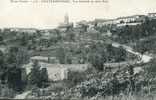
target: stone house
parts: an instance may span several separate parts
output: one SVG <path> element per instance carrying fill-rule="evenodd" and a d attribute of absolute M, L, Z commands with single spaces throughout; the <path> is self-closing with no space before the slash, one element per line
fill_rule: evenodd
<path fill-rule="evenodd" d="M 58 81 L 66 79 L 68 79 L 68 73 L 69 71 L 74 72 L 82 72 L 86 71 L 89 67 L 89 65 L 87 64 L 51 64 L 47 63 L 39 62 L 39 64 L 41 67 L 42 68 L 46 68 L 48 72 L 49 80 L 52 81 Z M 26 70 L 27 74 L 29 74 L 31 70 L 32 66 L 32 63 L 30 63 L 26 65 L 23 67 L 27 69 Z"/>

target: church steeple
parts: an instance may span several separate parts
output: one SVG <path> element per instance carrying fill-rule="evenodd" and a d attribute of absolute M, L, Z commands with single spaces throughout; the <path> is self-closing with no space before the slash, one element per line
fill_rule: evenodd
<path fill-rule="evenodd" d="M 66 13 L 64 17 L 64 22 L 65 24 L 69 24 L 69 17 L 67 13 Z"/>

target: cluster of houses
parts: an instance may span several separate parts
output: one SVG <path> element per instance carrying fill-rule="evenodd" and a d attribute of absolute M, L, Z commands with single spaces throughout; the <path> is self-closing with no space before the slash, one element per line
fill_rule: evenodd
<path fill-rule="evenodd" d="M 42 68 L 46 68 L 48 73 L 49 80 L 52 81 L 58 81 L 66 79 L 68 79 L 68 73 L 71 72 L 83 72 L 85 71 L 89 68 L 89 64 L 60 64 L 58 63 L 56 58 L 54 57 L 48 57 L 38 56 L 34 56 L 30 58 L 30 63 L 23 66 L 25 69 L 26 67 L 26 74 L 29 74 L 33 65 L 34 60 L 35 61 L 38 61 L 39 66 Z"/>
<path fill-rule="evenodd" d="M 73 29 L 77 31 L 82 31 L 83 28 L 86 27 L 89 29 L 92 29 L 95 25 L 101 27 L 99 26 L 115 25 L 119 26 L 130 25 L 134 25 L 139 24 L 145 21 L 147 17 L 148 18 L 151 20 L 152 19 L 156 19 L 156 13 L 149 13 L 145 15 L 135 15 L 123 17 L 119 17 L 114 19 L 96 19 L 93 21 L 81 21 L 76 23 L 76 25 L 73 24 L 75 23 L 69 22 L 69 18 L 67 14 L 66 14 L 64 18 L 64 22 L 59 24 L 59 26 L 55 29 L 57 29 L 61 32 L 64 32 L 68 30 Z M 38 30 L 34 28 L 9 28 L 9 30 L 19 32 L 34 33 L 36 33 Z M 46 33 L 48 35 L 50 31 L 55 31 L 53 30 L 39 30 L 40 32 L 45 34 Z"/>
<path fill-rule="evenodd" d="M 150 19 L 156 19 L 156 13 L 149 13 L 148 16 Z"/>
<path fill-rule="evenodd" d="M 57 36 L 56 31 L 57 30 L 63 34 L 60 34 L 66 36 L 66 32 L 72 30 L 72 32 L 81 33 L 89 31 L 89 30 L 94 31 L 95 31 L 94 27 L 96 26 L 99 27 L 106 26 L 110 26 L 115 25 L 116 27 L 120 27 L 128 25 L 132 26 L 135 25 L 142 24 L 147 18 L 151 20 L 152 19 L 156 19 L 156 13 L 149 13 L 145 15 L 135 15 L 123 17 L 119 17 L 114 19 L 96 19 L 93 21 L 83 21 L 85 20 L 78 22 L 75 24 L 69 21 L 69 18 L 67 14 L 66 14 L 64 18 L 64 22 L 59 24 L 59 26 L 55 29 L 37 30 L 39 29 L 31 28 L 9 28 L 10 31 L 13 31 L 18 33 L 22 33 L 35 34 L 38 32 L 42 35 L 43 35 L 43 38 L 48 39 L 51 37 L 49 36 L 55 37 Z M 51 34 L 51 33 L 55 33 L 56 34 Z M 4 30 L 6 30 L 5 28 Z"/>
<path fill-rule="evenodd" d="M 95 23 L 97 23 L 97 26 L 101 27 L 102 26 L 112 25 L 116 25 L 118 27 L 128 25 L 135 25 L 143 23 L 146 19 L 147 18 L 149 18 L 151 20 L 152 19 L 156 19 L 156 13 L 149 13 L 146 15 L 136 15 L 123 17 L 119 17 L 115 19 L 95 19 Z"/>
<path fill-rule="evenodd" d="M 95 25 L 99 27 L 111 25 L 115 25 L 118 27 L 124 26 L 127 25 L 135 25 L 143 23 L 146 19 L 147 17 L 150 19 L 156 19 L 156 13 L 150 13 L 146 15 L 136 15 L 124 17 L 120 17 L 115 19 L 95 19 L 95 20 L 91 22 L 83 21 L 78 22 L 75 26 L 75 28 L 73 23 L 69 22 L 69 18 L 68 15 L 65 15 L 64 22 L 60 24 L 57 28 L 58 31 L 59 29 L 59 32 L 63 32 L 70 31 L 71 29 L 77 32 L 81 32 L 80 33 L 83 31 L 94 30 Z M 32 66 L 32 63 L 36 60 L 38 61 L 42 69 L 43 68 L 47 68 L 48 73 L 50 80 L 54 81 L 66 79 L 68 78 L 68 72 L 71 71 L 86 71 L 89 67 L 89 65 L 87 64 L 59 64 L 59 61 L 54 57 L 49 57 L 37 56 L 33 56 L 35 57 L 31 57 L 30 62 L 28 65 L 24 65 L 27 71 L 27 74 L 30 73 L 30 70 Z M 40 35 L 41 33 L 44 37 L 41 38 L 49 39 L 50 35 L 52 35 L 52 37 L 57 37 L 57 33 L 56 30 L 52 29 L 53 30 L 40 30 Z M 37 33 L 38 30 L 36 29 L 32 29 L 14 28 L 9 29 L 12 31 L 19 32 L 23 32 L 30 33 L 32 34 Z M 56 34 L 51 34 L 51 33 L 55 33 Z M 109 31 L 108 33 L 110 33 Z"/>
<path fill-rule="evenodd" d="M 146 17 L 145 15 L 132 15 L 134 16 L 120 17 L 115 19 L 103 20 L 96 19 L 95 21 L 97 22 L 97 26 L 102 27 L 102 26 L 113 25 L 119 26 L 130 25 L 135 25 L 145 21 Z"/>
<path fill-rule="evenodd" d="M 149 13 L 145 15 L 135 15 L 123 17 L 119 17 L 114 19 L 96 19 L 93 21 L 81 21 L 77 23 L 76 24 L 75 26 L 74 24 L 69 22 L 69 18 L 66 14 L 64 23 L 62 23 L 58 26 L 58 30 L 62 31 L 66 31 L 71 29 L 71 28 L 78 32 L 92 30 L 94 30 L 95 25 L 96 26 L 100 27 L 105 26 L 109 26 L 114 25 L 118 27 L 120 27 L 128 25 L 132 26 L 135 25 L 142 24 L 147 18 L 151 20 L 152 19 L 156 19 L 156 13 Z M 85 28 L 86 26 L 86 30 Z"/>

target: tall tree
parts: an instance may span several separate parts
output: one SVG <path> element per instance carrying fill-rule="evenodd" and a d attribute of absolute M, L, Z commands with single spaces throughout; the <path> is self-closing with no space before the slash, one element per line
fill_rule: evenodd
<path fill-rule="evenodd" d="M 61 47 L 57 49 L 59 50 L 56 51 L 56 57 L 60 60 L 58 61 L 62 64 L 65 64 L 66 62 L 66 55 L 65 48 Z"/>
<path fill-rule="evenodd" d="M 33 65 L 31 69 L 31 71 L 28 76 L 28 82 L 30 85 L 34 85 L 39 86 L 40 80 L 40 66 L 38 62 L 39 61 L 35 61 L 33 64 Z"/>
<path fill-rule="evenodd" d="M 48 84 L 48 78 L 49 80 L 48 75 L 48 73 L 46 68 L 42 68 L 40 72 L 40 82 L 39 87 L 47 87 L 48 86 L 47 82 Z"/>
<path fill-rule="evenodd" d="M 35 61 L 33 64 L 30 74 L 28 76 L 28 81 L 29 85 L 31 85 L 39 87 L 46 87 L 48 82 L 48 73 L 46 68 L 43 68 L 41 69 L 39 64 L 38 61 Z"/>

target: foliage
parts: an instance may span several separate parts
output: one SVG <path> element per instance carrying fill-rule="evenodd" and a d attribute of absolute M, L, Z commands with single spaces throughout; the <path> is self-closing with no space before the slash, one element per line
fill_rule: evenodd
<path fill-rule="evenodd" d="M 66 57 L 66 52 L 64 48 L 62 47 L 58 48 L 58 50 L 56 52 L 56 57 L 60 60 L 58 61 L 62 64 L 66 64 L 65 63 L 66 58 L 65 60 Z"/>
<path fill-rule="evenodd" d="M 15 46 L 9 48 L 7 53 L 6 56 L 6 62 L 10 65 L 8 66 L 13 65 L 14 67 L 14 65 L 18 66 L 22 66 L 20 65 L 25 64 L 29 62 L 29 55 L 26 49 L 25 51 L 25 48 L 22 48 Z"/>
<path fill-rule="evenodd" d="M 48 78 L 47 69 L 45 68 L 40 69 L 40 66 L 38 62 L 36 60 L 33 64 L 33 66 L 30 73 L 29 72 L 28 79 L 28 85 L 33 85 L 39 87 L 46 87 L 48 82 Z"/>
<path fill-rule="evenodd" d="M 118 62 L 125 61 L 127 57 L 127 53 L 126 52 L 122 47 L 118 48 L 114 48 L 112 45 L 108 44 L 98 44 L 94 45 L 91 46 L 94 46 L 90 48 L 92 48 L 92 52 L 91 50 L 89 60 L 90 62 L 93 66 L 94 67 L 97 69 L 102 71 L 104 67 L 103 64 L 106 62 Z"/>
<path fill-rule="evenodd" d="M 156 59 L 152 59 L 151 61 L 145 69 L 147 73 L 148 77 L 148 78 L 153 79 L 151 78 L 156 78 L 155 75 L 156 77 Z"/>
<path fill-rule="evenodd" d="M 74 86 L 83 81 L 86 79 L 86 76 L 84 72 L 75 72 L 69 71 L 68 74 L 67 84 L 71 87 Z"/>
<path fill-rule="evenodd" d="M 67 36 L 67 40 L 71 41 L 75 41 L 75 34 L 72 32 L 68 32 L 66 38 Z"/>
<path fill-rule="evenodd" d="M 1 84 L 0 85 L 0 96 L 3 97 L 9 97 L 7 98 L 11 97 L 10 98 L 14 97 L 15 93 L 16 92 L 12 89 L 8 88 L 8 86 Z"/>
<path fill-rule="evenodd" d="M 20 39 L 20 45 L 25 46 L 28 44 L 29 38 L 28 34 L 27 33 L 23 33 L 22 37 Z"/>
<path fill-rule="evenodd" d="M 72 56 L 70 51 L 69 53 L 69 50 L 67 48 L 63 47 L 59 47 L 56 52 L 56 56 L 58 59 L 60 64 L 71 64 L 72 62 Z"/>
<path fill-rule="evenodd" d="M 47 87 L 48 85 L 48 79 L 49 81 L 48 77 L 48 73 L 46 68 L 42 68 L 40 72 L 40 83 L 39 87 Z"/>
<path fill-rule="evenodd" d="M 118 36 L 118 38 L 114 39 L 117 41 L 123 43 L 133 42 L 140 39 L 145 37 L 154 35 L 156 32 L 156 26 L 155 28 L 156 24 L 156 20 L 154 19 L 152 20 L 146 20 L 143 24 L 134 26 L 127 26 L 129 25 L 125 26 L 121 27 L 122 28 L 117 28 L 115 32 L 114 30 L 111 31 L 113 34 Z"/>
<path fill-rule="evenodd" d="M 16 91 L 21 91 L 24 86 L 22 78 L 22 72 L 23 68 L 21 66 L 24 64 L 28 63 L 28 54 L 24 49 L 16 47 L 11 47 L 11 49 L 10 47 L 6 53 L 0 52 L 0 63 L 1 63 L 0 67 L 1 71 L 0 70 L 1 75 L 0 73 L 0 78 L 3 84 L 8 84 L 8 87 Z"/>
<path fill-rule="evenodd" d="M 22 73 L 20 68 L 15 67 L 11 67 L 10 69 L 9 67 L 7 74 L 8 72 L 8 82 L 9 88 L 12 88 L 17 91 L 21 91 L 23 87 L 22 81 L 21 74 Z"/>
<path fill-rule="evenodd" d="M 156 50 L 155 45 L 156 47 L 155 36 L 150 36 L 152 37 L 147 37 L 137 42 L 135 46 L 134 47 L 135 50 L 142 53 L 142 54 L 146 52 L 155 53 Z"/>
<path fill-rule="evenodd" d="M 100 71 L 102 71 L 104 66 L 102 65 L 104 64 L 102 56 L 99 54 L 95 53 L 90 56 L 90 61 L 93 67 L 94 67 Z"/>

